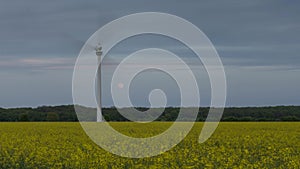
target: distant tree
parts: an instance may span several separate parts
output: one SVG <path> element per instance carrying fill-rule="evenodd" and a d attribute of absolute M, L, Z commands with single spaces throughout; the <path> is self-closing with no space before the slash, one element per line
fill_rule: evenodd
<path fill-rule="evenodd" d="M 299 121 L 300 119 L 300 118 L 298 118 L 295 116 L 284 116 L 286 117 L 282 117 L 281 120 L 284 121 Z"/>
<path fill-rule="evenodd" d="M 55 112 L 48 112 L 47 114 L 46 121 L 59 121 L 59 115 Z"/>
<path fill-rule="evenodd" d="M 78 121 L 78 117 L 82 121 L 96 121 L 96 108 L 89 108 L 82 106 L 76 105 L 76 109 L 82 113 L 76 114 L 73 105 L 63 105 L 61 106 L 44 106 L 36 108 L 10 108 L 8 109 L 0 108 L 0 121 Z M 300 106 L 278 106 L 274 107 L 227 107 L 224 109 L 224 113 L 222 117 L 222 121 L 300 121 Z M 106 121 L 129 121 L 120 114 L 114 106 L 109 108 L 103 108 L 102 111 L 104 117 Z M 163 113 L 155 121 L 175 121 L 178 115 L 180 108 L 176 107 L 167 107 Z M 197 121 L 205 121 L 207 117 L 210 107 L 201 107 L 197 117 Z M 148 110 L 147 108 L 139 107 L 138 109 L 142 111 Z M 190 117 L 188 111 L 184 110 L 186 117 Z M 189 118 L 184 120 L 190 120 Z"/>
<path fill-rule="evenodd" d="M 238 122 L 239 121 L 254 121 L 255 119 L 254 118 L 250 116 L 248 116 L 244 117 L 239 118 Z"/>
<path fill-rule="evenodd" d="M 237 118 L 233 116 L 228 116 L 230 117 L 223 117 L 222 121 L 238 121 L 238 118 Z"/>
<path fill-rule="evenodd" d="M 29 121 L 28 113 L 21 113 L 20 115 L 19 113 L 19 117 L 18 120 L 21 121 Z"/>

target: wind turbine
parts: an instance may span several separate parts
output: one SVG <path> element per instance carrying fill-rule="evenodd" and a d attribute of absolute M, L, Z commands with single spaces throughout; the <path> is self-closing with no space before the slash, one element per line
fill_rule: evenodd
<path fill-rule="evenodd" d="M 96 87 L 97 85 L 97 91 L 96 89 L 98 100 L 97 117 L 97 122 L 101 122 L 103 121 L 102 114 L 102 98 L 101 93 L 102 95 L 101 88 L 102 88 L 101 83 L 101 57 L 103 53 L 102 51 L 102 47 L 99 43 L 95 48 L 96 53 L 98 62 L 98 67 L 99 65 L 97 73 L 97 79 L 96 83 L 97 81 Z"/>

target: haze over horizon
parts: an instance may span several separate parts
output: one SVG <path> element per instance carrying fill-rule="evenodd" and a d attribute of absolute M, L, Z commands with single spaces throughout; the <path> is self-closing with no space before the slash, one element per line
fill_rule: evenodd
<path fill-rule="evenodd" d="M 92 1 L 88 2 L 75 0 L 70 2 L 56 0 L 43 2 L 32 0 L 26 1 L 2 1 L 0 9 L 0 107 L 35 107 L 43 105 L 59 105 L 72 104 L 72 80 L 73 68 L 78 54 L 84 43 L 94 32 L 107 23 L 113 20 L 126 15 L 139 12 L 165 12 L 184 18 L 197 26 L 205 33 L 215 46 L 223 63 L 227 79 L 227 107 L 234 106 L 243 106 L 300 105 L 300 55 L 300 17 L 299 2 L 269 1 L 233 1 L 204 2 L 194 1 L 184 2 L 167 0 L 163 1 L 143 1 L 137 0 L 120 3 L 119 1 Z M 207 74 L 201 63 L 190 50 L 174 39 L 153 35 L 134 36 L 121 42 L 110 51 L 104 63 L 103 70 L 103 103 L 105 107 L 114 106 L 110 94 L 110 83 L 112 74 L 117 64 L 124 58 L 131 53 L 144 48 L 161 48 L 172 51 L 182 58 L 193 70 L 200 88 L 201 106 L 209 106 L 210 100 L 210 86 Z M 178 87 L 172 78 L 159 71 L 150 71 L 137 76 L 130 87 L 131 100 L 135 106 L 149 106 L 148 95 L 153 88 L 160 88 L 166 92 L 169 106 L 178 106 L 180 100 Z M 166 58 L 166 62 L 173 66 L 175 71 L 183 71 L 176 65 L 172 65 L 172 58 Z M 146 61 L 151 61 L 152 56 L 144 56 Z M 121 81 L 118 87 L 122 88 Z"/>

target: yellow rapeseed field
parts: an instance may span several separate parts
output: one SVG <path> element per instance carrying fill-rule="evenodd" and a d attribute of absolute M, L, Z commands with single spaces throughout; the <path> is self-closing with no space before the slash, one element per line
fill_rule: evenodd
<path fill-rule="evenodd" d="M 203 123 L 196 123 L 189 135 L 178 145 L 165 153 L 154 157 L 135 159 L 120 157 L 105 151 L 91 141 L 82 129 L 79 123 L 0 123 L 0 168 L 35 168 L 39 169 L 48 168 L 171 168 L 259 168 L 300 168 L 300 123 L 280 122 L 235 122 L 237 123 L 222 122 L 211 138 L 206 142 L 202 144 L 198 144 L 198 139 Z M 158 134 L 168 128 L 173 123 L 165 122 L 156 122 L 148 124 L 139 124 L 127 122 L 121 123 L 110 123 L 114 128 L 125 134 L 137 137 L 149 136 Z"/>

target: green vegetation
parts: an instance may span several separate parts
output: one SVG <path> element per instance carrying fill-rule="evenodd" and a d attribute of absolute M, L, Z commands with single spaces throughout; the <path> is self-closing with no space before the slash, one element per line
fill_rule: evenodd
<path fill-rule="evenodd" d="M 300 121 L 300 106 L 276 106 L 274 107 L 239 107 L 241 108 L 233 107 L 225 108 L 223 116 L 221 121 Z M 16 108 L 6 109 L 0 108 L 0 121 L 66 121 L 78 121 L 73 105 L 66 105 L 62 106 L 45 106 L 34 108 Z M 108 121 L 129 121 L 117 112 L 119 111 L 114 108 L 103 108 L 103 114 L 104 118 Z M 156 121 L 174 121 L 178 114 L 179 108 L 170 107 L 165 109 L 165 110 L 161 115 Z M 88 108 L 79 106 L 77 107 L 87 113 L 88 121 L 96 121 L 96 110 L 92 108 Z M 207 116 L 209 108 L 205 107 L 203 108 L 199 108 L 199 113 L 196 121 L 204 121 Z M 137 108 L 142 111 L 148 108 Z"/>

